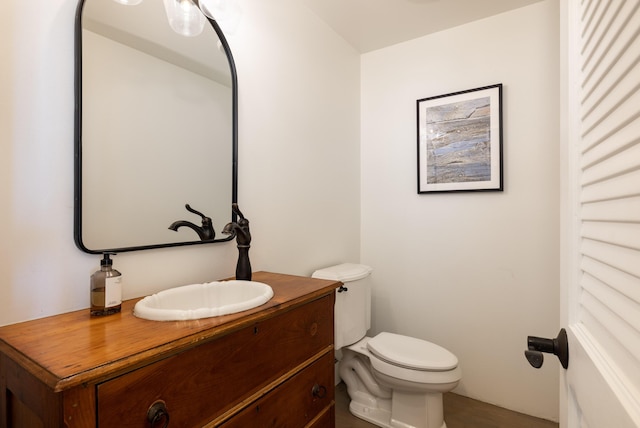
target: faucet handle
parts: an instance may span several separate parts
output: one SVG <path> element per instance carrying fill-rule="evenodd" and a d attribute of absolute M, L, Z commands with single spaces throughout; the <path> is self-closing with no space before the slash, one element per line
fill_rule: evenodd
<path fill-rule="evenodd" d="M 206 240 L 215 239 L 215 232 L 213 227 L 213 223 L 211 218 L 196 210 L 191 208 L 189 204 L 185 204 L 185 208 L 190 212 L 201 216 L 202 226 L 204 235 L 201 239 Z"/>
<path fill-rule="evenodd" d="M 189 204 L 185 204 L 185 208 L 190 212 L 198 215 L 201 216 L 201 217 L 203 221 L 208 218 L 208 217 L 204 215 L 204 214 L 192 208 L 191 208 Z"/>
<path fill-rule="evenodd" d="M 244 220 L 245 218 L 241 211 L 240 211 L 239 207 L 237 203 L 232 203 L 232 212 L 233 212 L 240 217 L 240 219 Z"/>

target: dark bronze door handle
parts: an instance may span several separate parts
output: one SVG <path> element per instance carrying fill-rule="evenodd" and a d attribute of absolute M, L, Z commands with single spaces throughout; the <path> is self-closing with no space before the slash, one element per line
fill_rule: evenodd
<path fill-rule="evenodd" d="M 552 339 L 543 338 L 532 336 L 528 336 L 527 340 L 528 348 L 525 352 L 525 356 L 531 365 L 535 368 L 540 368 L 544 361 L 543 353 L 551 353 L 557 356 L 561 363 L 563 368 L 567 369 L 569 362 L 569 353 L 567 335 L 566 331 L 563 327 L 556 338 Z"/>

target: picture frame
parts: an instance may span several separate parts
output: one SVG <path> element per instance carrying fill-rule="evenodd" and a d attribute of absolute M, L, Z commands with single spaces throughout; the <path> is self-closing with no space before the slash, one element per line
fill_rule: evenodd
<path fill-rule="evenodd" d="M 502 83 L 488 86 L 421 99 L 417 100 L 417 161 L 418 194 L 437 192 L 503 191 Z"/>

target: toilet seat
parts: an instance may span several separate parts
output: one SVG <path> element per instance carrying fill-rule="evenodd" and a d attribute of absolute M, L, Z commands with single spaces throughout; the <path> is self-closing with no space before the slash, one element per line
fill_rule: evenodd
<path fill-rule="evenodd" d="M 435 344 L 420 339 L 389 333 L 381 333 L 372 338 L 368 338 L 358 343 L 366 346 L 360 348 L 369 358 L 375 376 L 386 383 L 391 379 L 399 380 L 416 388 L 427 388 L 432 389 L 439 385 L 444 388 L 453 388 L 461 378 L 462 374 L 456 357 L 447 350 Z"/>
<path fill-rule="evenodd" d="M 390 364 L 408 369 L 422 371 L 447 371 L 452 370 L 457 367 L 458 363 L 457 357 L 449 351 L 442 347 L 433 343 L 423 340 L 411 337 L 385 332 L 383 332 L 370 339 L 367 344 L 368 350 L 376 357 Z"/>

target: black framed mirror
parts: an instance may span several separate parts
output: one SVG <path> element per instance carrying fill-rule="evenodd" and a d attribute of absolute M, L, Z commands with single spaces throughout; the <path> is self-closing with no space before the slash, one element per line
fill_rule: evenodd
<path fill-rule="evenodd" d="M 217 21 L 206 19 L 201 34 L 188 37 L 177 33 L 170 26 L 165 5 L 169 0 L 145 0 L 135 5 L 125 5 L 121 0 L 79 0 L 76 14 L 75 35 L 75 172 L 74 238 L 78 248 L 88 253 L 120 252 L 227 241 L 234 237 L 220 233 L 225 224 L 237 219 L 230 206 L 237 201 L 238 130 L 237 123 L 237 76 L 230 48 Z M 203 239 L 190 227 L 169 228 L 175 221 L 188 221 L 200 227 L 200 213 L 212 219 L 213 232 Z"/>

